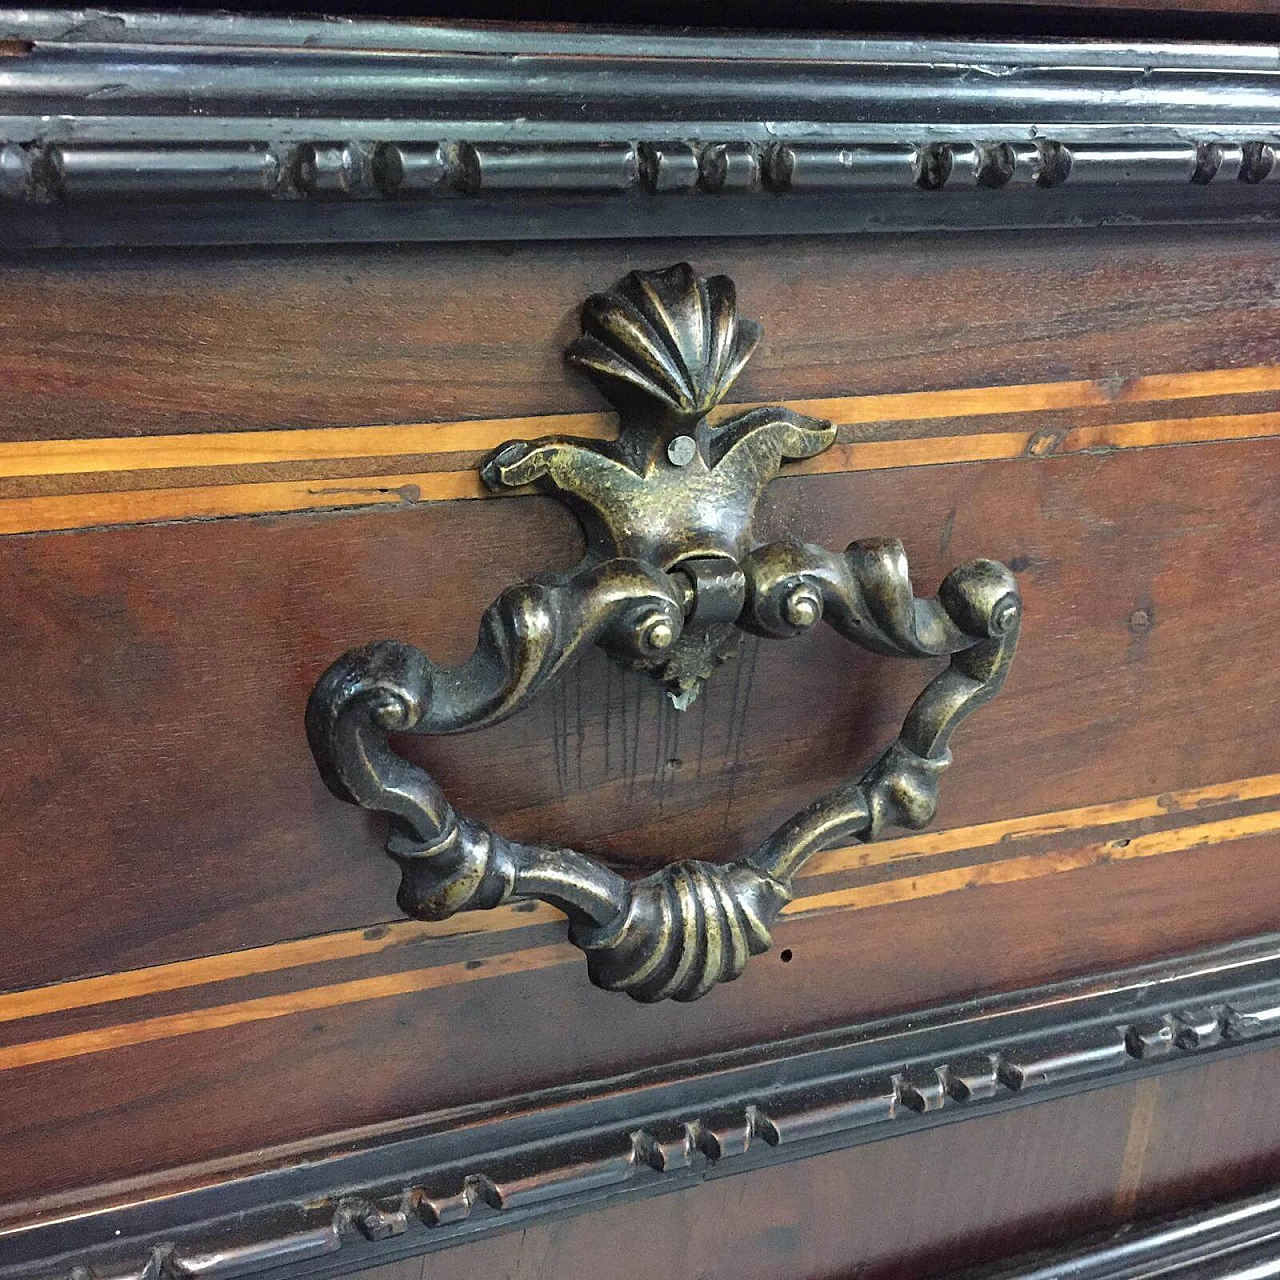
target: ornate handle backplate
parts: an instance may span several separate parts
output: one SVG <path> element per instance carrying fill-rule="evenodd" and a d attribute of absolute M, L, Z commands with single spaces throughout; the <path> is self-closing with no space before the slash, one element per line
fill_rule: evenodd
<path fill-rule="evenodd" d="M 306 719 L 309 742 L 325 781 L 338 798 L 391 816 L 387 851 L 402 869 L 399 907 L 412 918 L 437 919 L 518 899 L 542 899 L 567 913 L 570 940 L 585 952 L 592 982 L 642 1001 L 695 1000 L 770 946 L 770 926 L 791 896 L 793 878 L 810 855 L 840 840 L 875 840 L 891 827 L 921 828 L 933 818 L 953 728 L 1000 690 L 1015 652 L 1020 620 L 1019 590 L 1009 569 L 989 559 L 969 561 L 952 570 L 933 599 L 914 598 L 902 544 L 890 538 L 854 542 L 842 555 L 791 540 L 757 545 L 750 529 L 758 498 L 786 460 L 815 456 L 833 444 L 834 426 L 781 408 L 757 408 L 715 425 L 707 421 L 760 340 L 761 326 L 737 315 L 733 283 L 723 275 L 704 279 L 684 265 L 631 275 L 611 292 L 589 298 L 567 360 L 590 376 L 620 412 L 620 436 L 608 442 L 557 437 L 507 443 L 483 463 L 482 478 L 493 490 L 533 484 L 569 502 L 585 527 L 587 554 L 572 571 L 538 576 L 504 592 L 484 614 L 476 649 L 462 665 L 443 669 L 411 645 L 387 640 L 350 651 L 325 672 L 310 697 Z M 736 863 L 681 861 L 640 880 L 627 880 L 581 852 L 513 842 L 455 812 L 431 776 L 390 749 L 388 733 L 447 734 L 491 725 L 521 708 L 593 645 L 665 683 L 677 708 L 687 707 L 716 666 L 734 653 L 744 631 L 771 638 L 793 638 L 821 620 L 864 648 L 888 655 L 951 658 L 911 707 L 898 738 L 862 777 L 819 798 Z"/>

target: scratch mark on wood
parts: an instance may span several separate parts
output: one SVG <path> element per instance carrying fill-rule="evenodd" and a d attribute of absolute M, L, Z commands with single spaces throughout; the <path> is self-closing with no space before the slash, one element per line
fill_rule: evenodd
<path fill-rule="evenodd" d="M 701 779 L 703 775 L 703 766 L 707 733 L 710 702 L 711 700 L 709 694 L 704 694 L 701 707 L 696 769 L 696 778 Z"/>
<path fill-rule="evenodd" d="M 575 765 L 577 785 L 580 790 L 584 785 L 583 772 L 583 762 L 585 731 L 583 708 L 583 664 L 579 663 L 575 670 L 574 692 L 575 702 Z"/>
<path fill-rule="evenodd" d="M 729 771 L 729 785 L 721 833 L 727 834 L 736 799 L 736 788 L 741 769 L 741 753 L 745 738 L 745 730 L 760 642 L 759 638 L 753 637 L 742 649 L 739 661 L 739 678 L 735 685 L 733 709 L 731 713 L 725 764 Z"/>
<path fill-rule="evenodd" d="M 953 503 L 944 522 L 939 542 L 939 557 L 945 557 L 949 551 L 953 535 L 957 512 L 957 507 Z"/>
<path fill-rule="evenodd" d="M 611 777 L 612 700 L 613 694 L 613 661 L 606 661 L 604 665 L 604 721 L 603 728 L 604 744 L 603 748 L 604 776 L 606 780 Z"/>

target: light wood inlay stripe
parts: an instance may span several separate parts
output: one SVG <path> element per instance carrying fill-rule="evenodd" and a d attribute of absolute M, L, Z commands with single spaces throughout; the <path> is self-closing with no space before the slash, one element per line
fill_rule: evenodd
<path fill-rule="evenodd" d="M 813 876 L 890 863 L 919 857 L 943 855 L 1006 843 L 1122 824 L 1189 811 L 1201 811 L 1219 805 L 1271 798 L 1280 795 L 1280 773 L 1131 799 L 1080 807 L 897 838 L 873 843 L 839 847 L 816 855 L 804 866 L 801 875 Z"/>
<path fill-rule="evenodd" d="M 0 535 L 171 521 L 480 498 L 489 496 L 474 469 L 395 475 L 273 481 L 6 498 L 0 501 Z M 1119 423 L 1050 432 L 1034 430 L 839 444 L 818 457 L 789 468 L 787 475 L 851 472 L 960 463 L 1052 457 L 1093 450 L 1106 451 L 1167 445 L 1227 442 L 1280 436 L 1280 412 Z"/>
<path fill-rule="evenodd" d="M 616 417 L 607 412 L 395 425 L 235 431 L 112 438 L 0 442 L 0 478 L 145 470 L 422 455 L 492 449 L 509 439 L 561 433 L 602 439 L 616 433 Z M 1280 391 L 1280 365 L 1144 376 L 1119 383 L 1089 380 L 783 401 L 784 406 L 843 426 L 998 415 Z M 724 405 L 715 416 L 724 418 L 751 405 Z"/>
<path fill-rule="evenodd" d="M 431 939 L 506 931 L 565 920 L 563 914 L 542 902 L 498 907 L 484 912 L 463 913 L 442 922 L 406 920 L 306 938 L 76 980 L 0 995 L 0 1023 L 301 967 L 368 956 Z"/>
<path fill-rule="evenodd" d="M 581 962 L 581 953 L 568 943 L 510 952 L 476 962 L 454 963 L 320 986 L 7 1046 L 0 1049 L 0 1071 L 61 1060 L 299 1013 L 442 988 L 450 985 Z M 1154 833 L 1127 840 L 1112 840 L 1075 849 L 1009 859 L 796 899 L 783 912 L 792 917 L 830 910 L 861 910 L 980 887 L 1008 884 L 1079 870 L 1105 863 L 1157 856 L 1280 832 L 1280 810 Z"/>
<path fill-rule="evenodd" d="M 290 969 L 368 956 L 426 940 L 483 933 L 498 933 L 563 921 L 562 913 L 542 903 L 526 903 L 459 915 L 439 923 L 407 920 L 362 928 L 0 994 L 0 1023 Z M 801 870 L 802 878 L 903 861 L 994 847 L 1003 843 L 1126 824 L 1144 819 L 1280 796 L 1280 773 L 1122 800 L 907 836 L 875 843 L 844 846 L 818 854 Z"/>
<path fill-rule="evenodd" d="M 480 962 L 461 962 L 355 980 L 146 1019 L 140 1021 L 0 1048 L 0 1071 L 228 1027 L 322 1009 L 385 998 L 580 961 L 582 952 L 566 943 L 497 955 Z"/>
<path fill-rule="evenodd" d="M 321 428 L 249 430 L 109 438 L 59 439 L 0 443 L 0 477 L 7 478 L 200 467 L 228 467 L 365 458 L 432 455 L 493 449 L 508 440 L 559 433 L 601 439 L 617 434 L 617 417 L 606 412 L 445 422 Z"/>
<path fill-rule="evenodd" d="M 1268 812 L 1158 832 L 1125 840 L 1114 840 L 1070 850 L 1012 858 L 797 898 L 782 911 L 786 915 L 835 909 L 856 910 L 909 901 L 972 888 L 1018 882 L 1085 868 L 1103 862 L 1118 862 L 1168 854 L 1280 831 L 1280 810 Z"/>
<path fill-rule="evenodd" d="M 1261 413 L 1117 423 L 1077 427 L 1063 430 L 988 432 L 957 436 L 837 444 L 815 458 L 793 465 L 785 474 L 813 474 L 864 471 L 958 463 L 1055 457 L 1090 451 L 1106 452 L 1125 449 L 1235 441 L 1280 436 L 1280 413 Z"/>
<path fill-rule="evenodd" d="M 1131 1213 L 1135 1207 L 1142 1188 L 1147 1157 L 1154 1131 L 1163 1082 L 1157 1077 L 1136 1082 L 1125 1145 L 1112 1202 L 1116 1209 L 1124 1213 Z"/>
<path fill-rule="evenodd" d="M 487 496 L 476 472 L 433 471 L 414 475 L 381 475 L 340 479 L 261 482 L 78 494 L 9 498 L 0 500 L 0 535 L 136 524 L 374 506 L 479 498 Z"/>

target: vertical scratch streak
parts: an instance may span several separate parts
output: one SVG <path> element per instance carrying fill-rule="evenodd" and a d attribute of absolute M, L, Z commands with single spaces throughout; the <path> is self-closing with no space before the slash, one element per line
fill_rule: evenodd
<path fill-rule="evenodd" d="M 638 677 L 634 679 L 635 697 L 633 708 L 631 765 L 631 772 L 628 785 L 627 798 L 629 802 L 633 797 L 638 778 L 641 721 L 643 706 L 643 680 Z"/>
<path fill-rule="evenodd" d="M 726 723 L 726 731 L 721 768 L 721 774 L 729 764 L 732 754 L 734 728 L 737 719 L 742 681 L 743 661 L 740 653 L 735 662 L 735 675 L 730 707 Z"/>
<path fill-rule="evenodd" d="M 657 796 L 661 804 L 665 772 L 663 766 L 662 755 L 667 729 L 668 699 L 663 692 L 658 704 L 658 712 L 654 735 L 654 767 L 651 782 L 651 793 Z"/>
<path fill-rule="evenodd" d="M 734 734 L 738 713 L 744 661 L 740 651 L 735 664 L 735 677 L 729 714 L 727 719 L 724 749 L 718 776 L 724 777 L 725 770 L 729 770 L 729 786 L 726 798 L 726 804 L 722 822 L 722 833 L 727 833 L 734 797 L 734 773 L 735 769 Z"/>
<path fill-rule="evenodd" d="M 606 780 L 611 776 L 611 752 L 612 718 L 611 709 L 613 690 L 613 660 L 605 661 L 603 734 L 604 738 L 603 756 L 604 766 L 604 776 Z"/>
<path fill-rule="evenodd" d="M 620 682 L 621 686 L 620 711 L 621 721 L 621 771 L 624 782 L 628 781 L 630 777 L 628 758 L 629 732 L 628 727 L 628 677 L 623 675 Z"/>
<path fill-rule="evenodd" d="M 561 680 L 557 682 L 557 700 L 559 704 L 559 720 L 561 731 L 559 736 L 560 770 L 562 781 L 562 792 L 567 794 L 570 788 L 569 767 L 569 693 L 566 681 Z"/>
<path fill-rule="evenodd" d="M 701 779 L 703 771 L 703 764 L 707 731 L 710 700 L 710 695 L 704 691 L 702 698 L 696 769 L 696 778 Z"/>
<path fill-rule="evenodd" d="M 760 643 L 759 638 L 753 638 L 748 649 L 744 652 L 742 662 L 746 669 L 740 708 L 735 704 L 736 727 L 731 725 L 730 739 L 732 744 L 729 789 L 721 833 L 727 834 L 736 798 L 736 787 L 741 768 L 741 759 L 749 707 Z"/>
<path fill-rule="evenodd" d="M 575 727 L 576 731 L 575 760 L 577 786 L 580 791 L 583 786 L 583 762 L 585 731 L 585 725 L 583 711 L 583 685 L 584 679 L 583 664 L 579 663 L 576 669 L 575 692 Z"/>
<path fill-rule="evenodd" d="M 677 782 L 679 765 L 672 766 L 668 762 L 679 760 L 679 751 L 680 731 L 685 712 L 673 708 L 669 721 L 669 739 L 664 752 L 664 786 L 663 799 L 665 799 L 665 788 L 667 783 Z M 660 812 L 662 812 L 662 800 L 660 800 Z"/>
<path fill-rule="evenodd" d="M 548 699 L 552 722 L 552 746 L 555 769 L 557 790 L 563 796 L 565 789 L 565 782 L 562 775 L 560 751 L 561 727 L 560 723 L 558 690 L 553 689 Z"/>

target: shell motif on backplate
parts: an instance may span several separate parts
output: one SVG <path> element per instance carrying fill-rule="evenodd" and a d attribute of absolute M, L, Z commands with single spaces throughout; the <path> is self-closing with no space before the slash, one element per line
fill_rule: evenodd
<path fill-rule="evenodd" d="M 582 311 L 583 335 L 567 349 L 568 364 L 587 374 L 620 414 L 618 439 L 605 441 L 556 437 L 506 443 L 482 467 L 483 480 L 494 489 L 532 484 L 565 500 L 580 516 L 588 541 L 587 560 L 636 559 L 689 583 L 678 625 L 658 629 L 659 645 L 622 646 L 615 655 L 665 682 L 678 706 L 687 706 L 716 666 L 736 651 L 742 635 L 736 626 L 745 598 L 744 562 L 755 545 L 750 527 L 758 500 L 786 460 L 809 458 L 828 448 L 836 436 L 833 425 L 778 407 L 759 408 L 721 418 L 714 413 L 761 339 L 761 326 L 738 315 L 734 285 L 726 276 L 700 277 L 685 263 L 664 270 L 632 273 L 612 291 L 589 298 Z"/>

